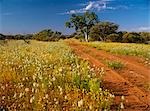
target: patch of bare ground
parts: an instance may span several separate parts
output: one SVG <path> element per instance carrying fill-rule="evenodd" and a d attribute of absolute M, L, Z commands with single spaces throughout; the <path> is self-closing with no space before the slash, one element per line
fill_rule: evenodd
<path fill-rule="evenodd" d="M 105 76 L 104 77 L 103 84 L 104 88 L 105 88 L 111 91 L 115 96 L 115 101 L 113 105 L 112 106 L 112 110 L 115 110 L 118 106 L 121 100 L 121 96 L 125 96 L 125 103 L 124 101 L 125 109 L 123 110 L 130 111 L 149 111 L 150 109 L 150 94 L 149 90 L 144 86 L 148 84 L 149 84 L 150 78 L 150 72 L 149 67 L 142 64 L 141 59 L 137 57 L 126 56 L 118 55 L 114 55 L 110 53 L 100 50 L 86 46 L 81 45 L 79 42 L 73 41 L 66 41 L 68 44 L 78 56 L 89 61 L 91 63 L 92 67 L 93 65 L 97 67 L 104 67 L 106 72 Z M 107 66 L 103 61 L 106 60 L 116 60 L 121 62 L 126 66 L 120 70 L 113 70 L 107 67 Z"/>

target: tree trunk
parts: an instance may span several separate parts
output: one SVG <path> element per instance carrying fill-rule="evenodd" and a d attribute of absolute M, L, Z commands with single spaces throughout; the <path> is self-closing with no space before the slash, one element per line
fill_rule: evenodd
<path fill-rule="evenodd" d="M 84 31 L 85 41 L 88 42 L 88 31 L 86 31 L 88 30 Z"/>
<path fill-rule="evenodd" d="M 103 42 L 104 41 L 102 37 L 99 37 L 99 39 Z"/>

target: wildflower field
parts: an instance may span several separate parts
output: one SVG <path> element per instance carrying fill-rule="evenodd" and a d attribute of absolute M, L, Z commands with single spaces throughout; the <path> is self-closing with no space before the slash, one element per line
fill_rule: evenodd
<path fill-rule="evenodd" d="M 150 64 L 150 45 L 143 44 L 125 43 L 111 43 L 95 42 L 91 42 L 87 43 L 82 43 L 85 45 L 86 45 L 96 48 L 100 50 L 104 50 L 111 53 L 123 55 L 137 56 L 145 59 L 146 64 Z"/>
<path fill-rule="evenodd" d="M 104 73 L 104 69 L 99 69 L 99 74 L 96 74 L 87 61 L 79 59 L 72 51 L 69 46 L 68 46 L 63 42 L 48 42 L 30 41 L 30 44 L 28 44 L 23 41 L 14 41 L 12 40 L 0 46 L 0 109 L 6 109 L 10 111 L 50 111 L 55 110 L 53 111 L 72 110 L 90 110 L 103 109 L 101 110 L 107 109 L 109 110 L 111 105 L 113 101 L 114 95 L 110 94 L 107 90 L 104 91 L 101 87 L 102 77 Z"/>

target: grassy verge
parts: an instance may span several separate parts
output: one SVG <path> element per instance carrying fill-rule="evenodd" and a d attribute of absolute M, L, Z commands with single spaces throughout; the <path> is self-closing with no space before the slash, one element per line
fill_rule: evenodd
<path fill-rule="evenodd" d="M 82 44 L 86 45 L 96 48 L 100 50 L 104 50 L 108 52 L 116 54 L 125 55 L 136 56 L 144 58 L 146 60 L 145 63 L 150 64 L 150 45 L 141 44 L 137 44 L 121 43 L 111 43 L 95 42 L 90 42 L 88 43 L 84 43 Z"/>

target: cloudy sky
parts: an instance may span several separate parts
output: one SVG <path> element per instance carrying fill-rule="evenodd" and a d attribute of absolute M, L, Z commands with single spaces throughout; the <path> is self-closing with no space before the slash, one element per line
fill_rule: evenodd
<path fill-rule="evenodd" d="M 33 33 L 39 31 L 43 29 L 50 28 L 60 31 L 66 34 L 73 32 L 73 30 L 68 30 L 70 29 L 65 28 L 64 24 L 69 18 L 71 14 L 76 13 L 81 14 L 87 11 L 87 10 L 92 11 L 93 11 L 99 16 L 99 20 L 102 21 L 109 21 L 114 22 L 120 25 L 120 29 L 118 30 L 131 31 L 150 31 L 150 0 L 0 0 L 0 33 L 10 34 L 23 33 Z"/>

